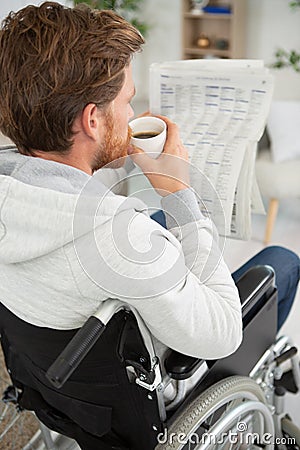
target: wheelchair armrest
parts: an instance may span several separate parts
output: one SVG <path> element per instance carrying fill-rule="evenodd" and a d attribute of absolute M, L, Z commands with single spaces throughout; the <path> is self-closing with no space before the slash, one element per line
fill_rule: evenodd
<path fill-rule="evenodd" d="M 262 302 L 268 299 L 270 295 L 274 292 L 275 286 L 275 274 L 273 268 L 264 264 L 263 266 L 256 266 L 249 269 L 236 283 L 238 289 L 242 306 L 242 315 L 244 320 L 249 312 L 256 311 L 256 304 L 259 308 Z"/>
<path fill-rule="evenodd" d="M 244 327 L 250 321 L 257 311 L 273 292 L 275 288 L 275 275 L 273 269 L 268 266 L 256 266 L 251 268 L 238 280 L 236 284 L 239 291 L 240 299 L 242 306 L 242 314 Z M 192 376 L 204 361 L 200 359 L 182 354 L 173 350 L 164 362 L 166 371 L 172 379 L 183 380 Z"/>

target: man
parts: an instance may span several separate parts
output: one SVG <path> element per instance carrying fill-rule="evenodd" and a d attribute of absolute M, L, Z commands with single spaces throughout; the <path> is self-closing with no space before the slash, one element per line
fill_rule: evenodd
<path fill-rule="evenodd" d="M 236 287 L 218 248 L 214 228 L 209 220 L 201 215 L 195 196 L 189 186 L 187 150 L 182 146 L 176 125 L 165 118 L 168 134 L 163 154 L 154 162 L 140 150 L 129 147 L 128 121 L 134 115 L 130 103 L 134 95 L 130 58 L 142 47 L 143 39 L 129 23 L 109 11 L 93 11 L 86 7 L 66 8 L 54 2 L 47 2 L 38 7 L 30 6 L 8 16 L 4 22 L 0 37 L 0 130 L 16 144 L 17 149 L 1 150 L 0 203 L 0 302 L 16 316 L 34 327 L 37 337 L 42 329 L 68 330 L 78 328 L 107 298 L 116 298 L 127 303 L 139 313 L 153 335 L 160 352 L 169 347 L 192 356 L 209 359 L 224 357 L 235 351 L 242 339 L 241 307 Z M 93 174 L 112 161 L 120 167 L 128 152 L 146 174 L 155 189 L 162 193 L 162 207 L 167 217 L 167 231 L 148 217 L 144 203 L 112 194 Z M 108 440 L 101 448 L 113 448 L 106 446 L 111 437 L 122 433 L 113 422 L 112 428 L 105 428 L 102 433 Z M 98 204 L 91 216 L 89 206 Z M 46 352 L 51 352 L 51 342 Z"/>
<path fill-rule="evenodd" d="M 111 12 L 93 12 L 85 7 L 70 9 L 47 1 L 39 7 L 30 6 L 6 18 L 1 36 L 1 131 L 17 144 L 18 152 L 4 152 L 0 161 L 5 175 L 2 193 L 7 198 L 1 212 L 6 210 L 9 217 L 5 221 L 6 234 L 2 239 L 1 263 L 12 274 L 4 285 L 11 286 L 13 280 L 30 281 L 27 292 L 17 290 L 2 301 L 19 317 L 35 325 L 62 329 L 78 327 L 109 295 L 87 277 L 73 253 L 72 224 L 75 203 L 80 192 L 94 172 L 109 162 L 128 155 L 128 121 L 134 115 L 130 103 L 134 94 L 130 60 L 133 53 L 140 49 L 143 39 L 132 26 Z M 109 237 L 113 223 L 122 222 L 123 230 L 126 221 L 120 207 L 126 199 L 117 197 L 104 199 L 98 216 L 102 221 L 97 228 L 97 243 L 116 272 L 122 270 L 125 285 L 117 287 L 129 303 L 138 310 L 155 336 L 166 345 L 195 356 L 215 358 L 231 354 L 241 342 L 241 312 L 237 290 L 222 258 L 206 284 L 199 282 L 199 275 L 213 245 L 211 223 L 202 217 L 192 193 L 188 188 L 187 152 L 181 144 L 176 125 L 166 119 L 168 126 L 168 139 L 163 152 L 175 158 L 159 158 L 155 164 L 156 173 L 149 176 L 155 188 L 165 192 L 166 209 L 170 206 L 175 217 L 177 204 L 181 207 L 181 198 L 190 204 L 190 215 L 198 220 L 194 238 L 189 231 L 189 218 L 185 213 L 182 238 L 187 254 L 183 257 L 179 241 L 169 232 L 164 230 L 144 214 L 135 215 L 135 210 L 141 207 L 139 201 L 128 209 L 128 220 L 134 220 L 134 245 L 144 252 L 150 235 L 156 233 L 158 247 L 161 239 L 165 247 L 158 260 L 142 265 L 134 261 L 130 263 L 115 251 Z M 150 282 L 140 286 L 145 292 L 135 292 L 135 287 L 126 283 L 127 279 L 155 279 L 167 265 L 174 270 L 174 260 L 179 266 L 174 276 L 181 272 L 185 276 L 178 285 L 178 279 L 171 280 L 169 292 L 150 291 Z M 192 251 L 189 242 L 197 243 L 201 232 L 202 246 L 192 272 L 185 271 L 185 260 Z M 128 294 L 128 288 L 136 295 L 132 300 Z M 13 207 L 13 201 L 20 202 L 20 207 Z M 20 231 L 16 223 L 24 225 Z M 176 197 L 175 191 L 184 197 Z"/>

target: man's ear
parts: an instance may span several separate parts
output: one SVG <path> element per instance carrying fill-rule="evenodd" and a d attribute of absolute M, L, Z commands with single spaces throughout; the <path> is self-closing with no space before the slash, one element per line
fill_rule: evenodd
<path fill-rule="evenodd" d="M 99 132 L 102 128 L 101 126 L 103 121 L 103 117 L 101 113 L 97 107 L 94 103 L 89 103 L 84 109 L 81 116 L 81 121 L 82 129 L 85 134 L 92 139 L 97 140 L 99 139 Z"/>

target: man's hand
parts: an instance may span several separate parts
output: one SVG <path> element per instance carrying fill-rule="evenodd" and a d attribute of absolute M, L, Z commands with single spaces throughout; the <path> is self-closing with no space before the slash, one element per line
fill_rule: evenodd
<path fill-rule="evenodd" d="M 152 159 L 140 148 L 132 146 L 129 148 L 128 153 L 132 159 L 141 169 L 147 177 L 152 185 L 158 192 L 160 195 L 165 196 L 170 194 L 189 187 L 190 186 L 189 173 L 188 153 L 181 141 L 178 128 L 176 124 L 164 116 L 157 116 L 166 122 L 167 126 L 167 139 L 163 151 L 157 159 Z"/>

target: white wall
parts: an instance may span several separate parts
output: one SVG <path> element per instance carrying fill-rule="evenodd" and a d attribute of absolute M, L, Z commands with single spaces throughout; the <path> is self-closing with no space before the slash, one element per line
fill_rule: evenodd
<path fill-rule="evenodd" d="M 262 58 L 266 64 L 272 63 L 274 51 L 278 47 L 282 47 L 287 50 L 294 49 L 300 51 L 300 10 L 293 12 L 288 6 L 289 0 L 238 0 L 247 2 L 246 57 L 251 58 Z M 142 17 L 150 26 L 146 44 L 142 53 L 137 55 L 134 62 L 134 73 L 137 90 L 137 99 L 143 100 L 148 98 L 148 71 L 151 63 L 156 62 L 179 59 L 181 55 L 181 0 L 145 0 Z M 290 69 L 273 70 L 276 78 L 274 97 L 278 99 L 300 99 L 300 74 Z M 1 20 L 10 10 L 16 10 L 27 4 L 39 4 L 41 0 L 1 0 L 0 7 L 0 16 Z M 69 0 L 58 0 L 66 4 Z"/>
<path fill-rule="evenodd" d="M 11 11 L 16 11 L 21 8 L 31 4 L 32 5 L 38 5 L 43 2 L 41 1 L 43 0 L 1 0 L 0 3 L 0 20 L 1 20 Z M 71 4 L 73 3 L 69 0 L 54 0 L 59 3 L 64 4 Z"/>
<path fill-rule="evenodd" d="M 10 11 L 16 11 L 21 8 L 29 4 L 38 4 L 39 2 L 33 0 L 33 1 L 16 0 L 2 0 L 0 4 L 0 17 L 1 21 Z"/>
<path fill-rule="evenodd" d="M 148 95 L 149 66 L 154 62 L 160 62 L 180 59 L 181 55 L 181 19 L 180 15 L 181 7 L 181 0 L 144 0 L 144 8 L 141 17 L 150 27 L 146 39 L 146 44 L 142 53 L 137 55 L 134 62 L 134 74 L 137 92 L 137 99 L 146 99 Z"/>
<path fill-rule="evenodd" d="M 300 51 L 300 9 L 294 12 L 288 6 L 289 0 L 238 0 L 247 2 L 247 10 L 246 49 L 245 57 L 253 59 L 263 59 L 267 65 L 274 60 L 273 56 L 276 48 L 281 47 L 287 50 L 294 49 Z M 143 17 L 152 27 L 149 34 L 144 52 L 137 59 L 138 66 L 136 69 L 138 98 L 146 98 L 148 94 L 148 67 L 151 62 L 176 59 L 181 57 L 180 17 L 181 9 L 181 0 L 145 0 L 146 5 Z M 300 99 L 300 74 L 289 68 L 278 70 L 272 70 L 275 76 L 275 87 L 274 98 L 281 99 Z"/>
<path fill-rule="evenodd" d="M 294 49 L 300 53 L 300 8 L 294 12 L 288 7 L 289 0 L 247 0 L 248 12 L 247 41 L 246 56 L 250 58 L 256 58 L 263 59 L 268 65 L 274 61 L 274 51 L 280 47 L 288 51 Z M 294 99 L 300 100 L 300 72 L 296 73 L 293 69 L 288 68 L 277 70 L 271 70 L 275 76 L 275 87 L 274 98 L 283 100 Z"/>

